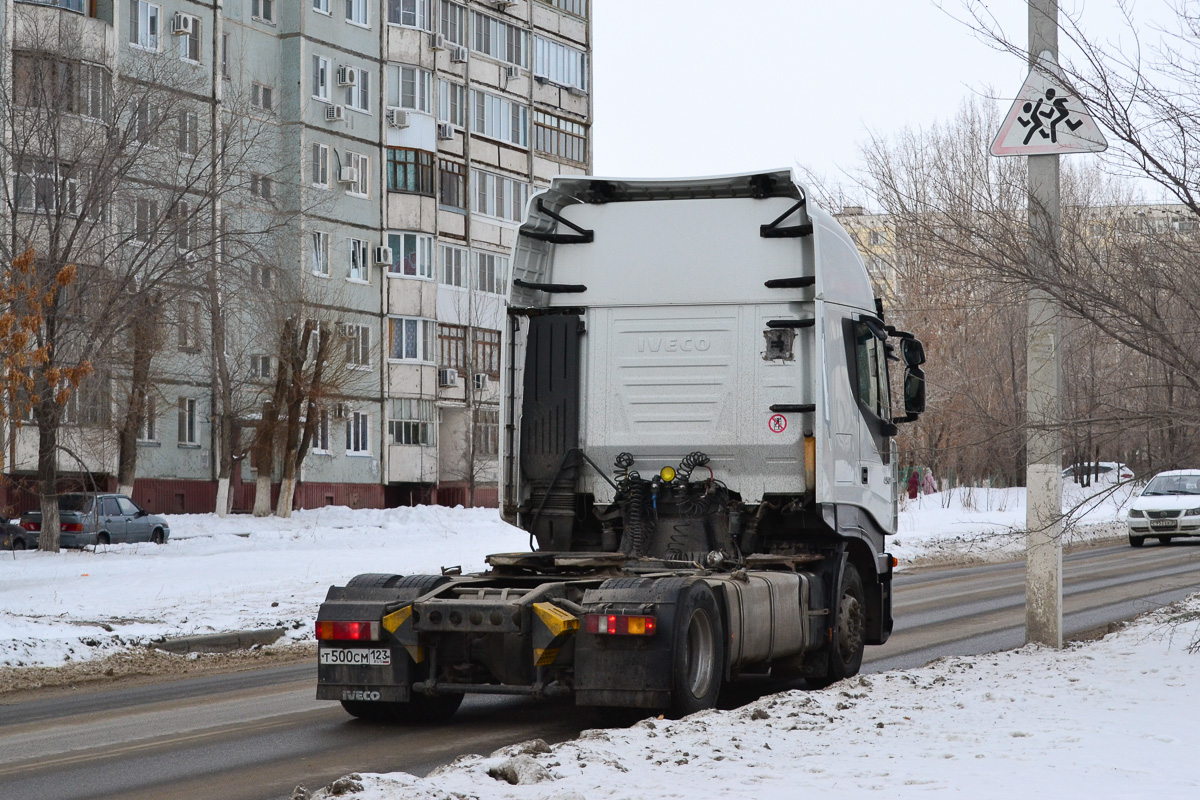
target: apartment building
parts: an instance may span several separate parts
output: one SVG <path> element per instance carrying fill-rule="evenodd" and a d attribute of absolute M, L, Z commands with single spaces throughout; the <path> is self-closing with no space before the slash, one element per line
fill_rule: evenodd
<path fill-rule="evenodd" d="M 195 76 L 177 137 L 187 151 L 189 114 L 232 128 L 250 120 L 257 134 L 253 155 L 238 161 L 245 178 L 210 219 L 213 229 L 253 231 L 264 213 L 278 222 L 272 238 L 255 257 L 223 261 L 220 291 L 179 294 L 166 314 L 169 323 L 154 362 L 140 436 L 134 499 L 157 512 L 212 511 L 219 460 L 217 369 L 236 372 L 239 401 L 228 411 L 247 442 L 262 417 L 262 403 L 280 369 L 274 332 L 255 322 L 255 314 L 286 291 L 298 291 L 318 325 L 333 326 L 342 367 L 335 390 L 319 403 L 314 434 L 300 473 L 295 505 L 389 506 L 418 502 L 495 503 L 500 331 L 511 249 L 529 197 L 557 174 L 591 171 L 591 28 L 586 0 L 0 0 L 7 61 L 21 57 L 23 25 L 81 27 L 98 42 L 95 54 L 60 52 L 70 62 L 91 63 L 117 91 L 158 74 L 154 65 L 170 61 Z M 59 458 L 59 473 L 81 486 L 115 486 L 117 448 L 111 407 L 69 416 L 69 450 Z M 18 481 L 31 478 L 37 453 L 32 431 L 9 424 L 7 472 Z M 240 453 L 232 474 L 233 509 L 251 508 L 259 469 L 279 470 Z M 114 403 L 125 375 L 103 375 L 113 385 L 78 395 L 94 406 Z M 214 313 L 228 326 L 219 354 L 213 352 Z M 218 313 L 205 301 L 215 296 L 225 304 Z M 180 270 L 176 280 L 202 282 Z"/>

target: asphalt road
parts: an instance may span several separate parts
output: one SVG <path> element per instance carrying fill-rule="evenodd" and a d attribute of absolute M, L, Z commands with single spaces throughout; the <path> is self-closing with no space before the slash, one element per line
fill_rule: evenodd
<path fill-rule="evenodd" d="M 420 775 L 465 753 L 486 753 L 506 744 L 536 737 L 559 742 L 600 721 L 563 703 L 551 704 L 520 698 L 469 697 L 451 723 L 437 728 L 408 729 L 368 724 L 347 717 L 338 705 L 314 700 L 315 665 L 306 664 L 176 681 L 126 689 L 76 693 L 0 706 L 0 800 L 88 800 L 184 797 L 194 800 L 271 800 L 288 797 L 298 783 L 314 789 L 350 772 L 409 771 Z M 940 656 L 970 654 L 1017 646 L 1023 642 L 1023 563 L 903 573 L 896 578 L 896 631 L 887 645 L 869 649 L 863 672 L 918 666 Z M 1200 546 L 1199 542 L 1131 549 L 1126 546 L 1096 548 L 1069 555 L 1063 560 L 1066 587 L 1065 626 L 1069 636 L 1101 630 L 1111 623 L 1176 600 L 1200 588 Z M 730 702 L 746 702 L 763 686 L 737 692 Z"/>

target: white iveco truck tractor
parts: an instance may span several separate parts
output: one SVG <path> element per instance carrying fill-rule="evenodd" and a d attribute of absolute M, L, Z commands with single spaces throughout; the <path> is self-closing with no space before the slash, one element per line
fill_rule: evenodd
<path fill-rule="evenodd" d="M 500 493 L 503 518 L 529 533 L 531 552 L 493 554 L 482 574 L 364 574 L 331 588 L 318 616 L 318 698 L 340 701 L 350 714 L 366 718 L 431 721 L 451 715 L 468 693 L 571 697 L 577 705 L 685 713 L 713 707 L 723 684 L 748 674 L 800 677 L 818 688 L 858 672 L 865 646 L 885 643 L 892 629 L 892 559 L 885 546 L 897 523 L 894 434 L 924 410 L 923 348 L 914 337 L 887 325 L 852 239 L 831 216 L 809 204 L 804 190 L 787 170 L 716 178 L 650 181 L 563 176 L 533 199 L 516 243 L 502 347 Z M 904 368 L 902 411 L 894 412 L 888 384 L 890 363 Z"/>

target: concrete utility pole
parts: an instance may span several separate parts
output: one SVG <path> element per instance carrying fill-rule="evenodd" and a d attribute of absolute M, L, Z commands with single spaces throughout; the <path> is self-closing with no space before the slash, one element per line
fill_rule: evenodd
<path fill-rule="evenodd" d="M 1026 641 L 1062 647 L 1062 493 L 1061 324 L 1058 306 L 1048 292 L 1034 286 L 1028 296 L 1027 359 L 1027 507 Z M 1034 269 L 1049 269 L 1058 246 L 1060 220 L 1059 177 L 1059 155 L 1028 156 L 1030 257 Z M 1058 0 L 1029 0 L 1029 63 L 1035 69 L 1041 54 L 1049 52 L 1051 63 L 1058 64 Z"/>

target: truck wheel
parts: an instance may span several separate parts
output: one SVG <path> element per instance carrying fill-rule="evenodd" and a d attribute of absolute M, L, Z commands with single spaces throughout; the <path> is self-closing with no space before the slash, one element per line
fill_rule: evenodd
<path fill-rule="evenodd" d="M 723 623 L 713 591 L 706 583 L 698 581 L 689 585 L 683 592 L 676 607 L 673 659 L 673 684 L 671 712 L 673 716 L 682 716 L 715 707 L 724 674 L 725 635 Z"/>
<path fill-rule="evenodd" d="M 370 721 L 382 721 L 390 719 L 395 715 L 393 707 L 401 704 L 390 703 L 359 701 L 348 701 L 342 700 L 341 704 L 346 712 L 357 718 Z"/>
<path fill-rule="evenodd" d="M 394 718 L 398 721 L 413 724 L 431 724 L 445 721 L 454 715 L 464 700 L 464 694 L 441 694 L 432 696 L 413 693 L 409 702 L 394 704 Z"/>
<path fill-rule="evenodd" d="M 838 601 L 838 621 L 829 650 L 828 667 L 826 675 L 810 677 L 805 679 L 811 688 L 823 688 L 858 673 L 862 662 L 865 640 L 865 602 L 861 578 L 856 567 L 847 563 L 844 570 L 840 597 Z"/>

